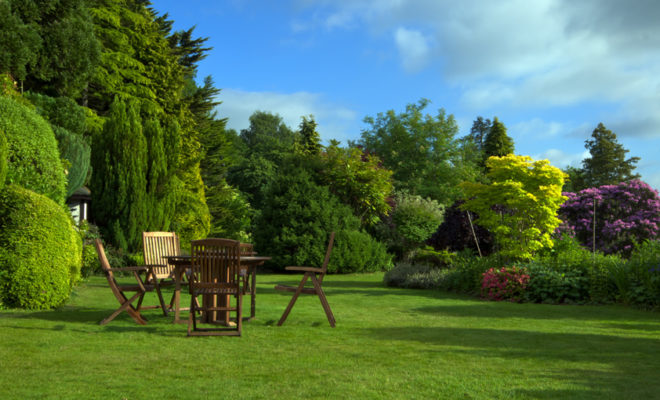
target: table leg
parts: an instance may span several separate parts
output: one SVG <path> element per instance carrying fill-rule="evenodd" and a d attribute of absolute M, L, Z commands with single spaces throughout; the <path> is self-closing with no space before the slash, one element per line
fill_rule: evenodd
<path fill-rule="evenodd" d="M 256 278 L 257 266 L 252 264 L 251 269 L 252 267 L 251 280 L 251 306 L 250 319 L 254 319 L 256 314 Z"/>
<path fill-rule="evenodd" d="M 174 323 L 187 323 L 187 321 L 180 320 L 180 312 L 181 308 L 180 306 L 180 302 L 181 282 L 184 269 L 182 268 L 175 268 L 175 285 L 174 302 L 175 314 Z"/>

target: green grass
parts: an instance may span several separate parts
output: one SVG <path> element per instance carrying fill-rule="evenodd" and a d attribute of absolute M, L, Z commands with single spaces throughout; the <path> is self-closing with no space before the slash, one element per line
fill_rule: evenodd
<path fill-rule="evenodd" d="M 283 327 L 275 326 L 291 295 L 273 290 L 274 283 L 295 284 L 299 276 L 258 275 L 257 318 L 244 324 L 243 337 L 186 337 L 186 325 L 175 325 L 156 310 L 145 311 L 150 325 L 138 326 L 124 313 L 105 327 L 97 324 L 118 306 L 104 280 L 95 276 L 75 290 L 68 304 L 59 310 L 33 312 L 4 309 L 0 314 L 0 399 L 50 398 L 55 399 L 203 399 L 207 398 L 286 399 L 309 398 L 354 399 L 499 399 L 522 398 L 647 399 L 660 398 L 660 315 L 619 306 L 559 306 L 487 302 L 467 297 L 427 290 L 392 289 L 382 286 L 382 274 L 359 274 L 327 277 L 324 286 L 337 321 L 337 328 L 330 328 L 317 297 L 301 296 Z"/>

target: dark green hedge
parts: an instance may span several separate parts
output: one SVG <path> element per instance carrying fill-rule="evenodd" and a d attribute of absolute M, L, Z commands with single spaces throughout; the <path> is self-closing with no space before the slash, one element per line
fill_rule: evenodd
<path fill-rule="evenodd" d="M 59 306 L 67 300 L 73 286 L 79 280 L 82 251 L 82 244 L 80 236 L 76 231 L 66 209 L 44 196 L 15 185 L 8 185 L 0 194 L 0 305 L 7 307 L 17 307 L 31 309 L 46 309 Z"/>
<path fill-rule="evenodd" d="M 50 125 L 31 108 L 6 97 L 0 97 L 0 130 L 4 131 L 8 145 L 8 154 L 7 183 L 12 183 L 27 188 L 50 198 L 59 204 L 63 204 L 65 197 L 66 180 L 55 137 Z"/>

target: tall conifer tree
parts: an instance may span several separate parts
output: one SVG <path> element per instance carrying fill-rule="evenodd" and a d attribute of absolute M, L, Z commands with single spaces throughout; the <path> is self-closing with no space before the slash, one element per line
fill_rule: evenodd
<path fill-rule="evenodd" d="M 595 187 L 614 184 L 639 178 L 640 174 L 633 174 L 633 170 L 636 168 L 635 164 L 641 159 L 638 157 L 625 158 L 629 150 L 625 149 L 617 140 L 616 134 L 609 130 L 601 122 L 593 132 L 590 139 L 585 141 L 585 146 L 589 151 L 591 156 L 583 160 L 583 178 L 585 187 Z"/>

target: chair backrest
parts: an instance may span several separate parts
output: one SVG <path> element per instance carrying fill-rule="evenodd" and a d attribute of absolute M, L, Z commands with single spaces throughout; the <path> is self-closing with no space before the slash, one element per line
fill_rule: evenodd
<path fill-rule="evenodd" d="M 166 256 L 176 256 L 180 255 L 180 246 L 178 237 L 175 232 L 143 232 L 143 245 L 144 261 L 146 265 L 154 265 L 154 273 L 158 279 L 173 277 L 174 266 L 168 264 Z"/>
<path fill-rule="evenodd" d="M 204 287 L 222 287 L 229 291 L 234 290 L 238 291 L 240 284 L 239 270 L 240 266 L 240 242 L 228 239 L 209 238 L 191 242 L 191 277 L 190 281 L 191 289 L 195 286 Z"/>
<path fill-rule="evenodd" d="M 254 255 L 253 244 L 249 243 L 240 243 L 240 252 L 242 256 L 250 256 Z"/>
<path fill-rule="evenodd" d="M 330 235 L 328 245 L 323 263 L 321 267 L 322 271 L 319 277 L 319 281 L 322 282 L 324 276 L 325 276 L 327 269 L 334 242 L 335 234 L 334 230 Z"/>
<path fill-rule="evenodd" d="M 111 289 L 116 297 L 125 299 L 124 295 L 118 287 L 116 280 L 112 271 L 104 250 L 104 247 L 100 239 L 95 239 L 94 243 L 99 259 L 102 269 Z"/>

